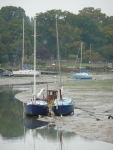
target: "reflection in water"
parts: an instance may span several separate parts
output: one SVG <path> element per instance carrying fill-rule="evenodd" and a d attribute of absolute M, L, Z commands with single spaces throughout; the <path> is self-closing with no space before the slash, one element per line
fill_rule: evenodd
<path fill-rule="evenodd" d="M 37 117 L 36 119 L 32 117 L 33 118 L 24 118 L 23 122 L 25 127 L 29 129 L 33 129 L 43 127 L 49 124 L 47 123 L 49 122 L 45 122 L 43 121 L 37 120 Z"/>
<path fill-rule="evenodd" d="M 70 147 L 67 147 L 67 143 L 65 147 L 65 145 L 62 139 L 64 138 L 65 140 L 67 139 L 71 139 L 72 137 L 76 137 L 76 134 L 75 133 L 71 133 L 69 132 L 63 131 L 59 128 L 55 127 L 56 128 L 50 127 L 48 127 L 48 122 L 44 122 L 36 119 L 29 118 L 25 118 L 24 121 L 24 125 L 26 129 L 25 132 L 25 143 L 28 142 L 29 139 L 31 139 L 31 141 L 32 141 L 30 145 L 32 145 L 32 148 L 36 147 L 36 146 L 41 149 L 45 149 L 50 150 L 54 149 L 55 150 L 59 149 L 60 150 L 64 148 L 66 149 Z M 27 136 L 27 140 L 26 138 Z M 32 140 L 31 138 L 32 136 Z M 33 144 L 34 142 L 34 146 Z M 37 128 L 34 128 L 35 127 Z"/>
<path fill-rule="evenodd" d="M 7 150 L 11 149 L 22 150 L 113 150 L 113 144 L 106 143 L 104 142 L 92 141 L 86 138 L 84 138 L 74 133 L 69 132 L 61 130 L 61 128 L 54 127 L 48 127 L 48 122 L 44 122 L 37 119 L 39 118 L 24 118 L 23 120 L 23 104 L 15 98 L 15 94 L 19 92 L 20 91 L 15 90 L 13 92 L 12 87 L 8 87 L 4 89 L 3 90 L 0 86 L 0 149 L 3 150 Z"/>
<path fill-rule="evenodd" d="M 21 121 L 22 115 L 22 113 L 23 109 L 22 104 L 21 102 L 16 100 L 14 97 L 14 96 L 18 91 L 13 92 L 11 87 L 8 87 L 8 86 L 4 88 L 0 91 L 0 131 L 1 129 L 0 133 L 3 137 L 7 139 L 11 139 L 19 136 L 22 136 L 23 134 L 22 119 Z"/>
<path fill-rule="evenodd" d="M 37 123 L 38 125 L 38 120 L 33 120 L 32 118 L 32 122 L 29 118 L 27 121 L 26 127 L 25 136 L 25 144 L 28 145 L 28 142 L 32 148 L 30 149 L 36 148 L 33 150 L 39 149 L 37 148 L 44 150 L 42 149 L 51 150 L 76 150 L 74 149 L 81 150 L 107 150 L 112 150 L 113 148 L 113 144 L 109 144 L 104 142 L 92 141 L 82 137 L 74 133 L 65 131 L 60 128 L 54 127 L 56 128 L 52 128 L 47 126 L 40 127 L 40 120 L 39 122 L 39 126 L 38 126 L 34 129 L 32 129 L 32 125 L 34 127 Z M 31 129 L 28 129 L 28 123 L 30 126 L 31 124 Z"/>

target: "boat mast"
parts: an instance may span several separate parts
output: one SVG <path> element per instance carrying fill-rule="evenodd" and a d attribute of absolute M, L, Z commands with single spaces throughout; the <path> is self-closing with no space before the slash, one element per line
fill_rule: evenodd
<path fill-rule="evenodd" d="M 61 89 L 61 74 L 60 65 L 60 61 L 59 48 L 59 43 L 58 36 L 58 32 L 57 19 L 57 13 L 56 16 L 56 28 L 57 40 L 57 45 L 58 57 L 57 55 L 58 59 L 59 71 L 59 82 L 60 80 L 59 86 Z"/>
<path fill-rule="evenodd" d="M 81 70 L 82 62 L 82 48 L 83 42 L 81 42 L 81 57 L 80 68 Z"/>
<path fill-rule="evenodd" d="M 24 58 L 24 16 L 23 19 L 23 44 L 22 57 L 22 68 L 23 70 Z"/>
<path fill-rule="evenodd" d="M 34 91 L 33 94 L 34 92 L 33 96 L 35 102 L 36 99 L 36 72 L 35 74 L 36 70 L 36 15 L 34 18 Z"/>

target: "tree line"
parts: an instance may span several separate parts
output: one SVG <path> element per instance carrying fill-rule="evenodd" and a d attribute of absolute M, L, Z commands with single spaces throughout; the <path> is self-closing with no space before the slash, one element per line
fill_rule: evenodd
<path fill-rule="evenodd" d="M 75 59 L 80 56 L 80 45 L 83 41 L 83 61 L 87 63 L 89 60 L 94 62 L 97 61 L 113 61 L 113 16 L 108 16 L 104 13 L 101 12 L 101 9 L 94 9 L 93 7 L 84 8 L 80 10 L 78 14 L 74 14 L 67 11 L 57 10 L 52 10 L 37 14 L 36 18 L 37 38 L 37 57 L 46 60 L 52 58 L 57 59 L 56 32 L 56 13 L 58 17 L 58 24 L 59 44 L 60 50 L 60 55 L 61 59 Z M 30 18 L 25 14 L 25 10 L 20 7 L 7 6 L 0 9 L 0 63 L 13 62 L 15 58 L 20 60 L 22 56 L 22 46 L 23 38 L 22 40 L 23 24 L 23 16 L 25 20 L 24 37 L 25 56 L 26 55 L 28 59 L 33 53 L 34 37 L 33 39 L 34 29 L 34 18 Z"/>

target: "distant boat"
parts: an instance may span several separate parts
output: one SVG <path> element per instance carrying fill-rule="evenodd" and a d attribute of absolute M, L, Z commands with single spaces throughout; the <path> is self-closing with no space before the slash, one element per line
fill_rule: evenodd
<path fill-rule="evenodd" d="M 24 67 L 24 17 L 23 19 L 23 46 L 22 59 L 22 69 L 20 70 L 13 71 L 13 76 L 17 76 L 15 77 L 20 76 L 25 76 L 23 77 L 28 76 L 34 76 L 34 72 L 36 75 L 37 76 L 41 75 L 40 74 L 40 72 L 36 70 L 35 69 L 35 73 L 34 70 L 30 69 Z"/>
<path fill-rule="evenodd" d="M 6 70 L 4 70 L 2 74 L 4 76 L 13 76 L 13 75 L 12 71 Z"/>
<path fill-rule="evenodd" d="M 92 79 L 92 75 L 90 75 L 86 72 L 88 71 L 84 69 L 83 70 L 81 66 L 82 64 L 82 45 L 83 43 L 81 41 L 81 60 L 80 67 L 80 71 L 81 72 L 72 74 L 72 77 L 76 79 Z"/>
<path fill-rule="evenodd" d="M 22 70 L 13 71 L 13 76 L 17 77 L 21 77 L 21 76 L 25 77 L 34 76 L 34 70 L 24 69 Z M 39 76 L 40 74 L 40 72 L 39 71 L 35 71 L 36 76 Z"/>
<path fill-rule="evenodd" d="M 60 116 L 64 115 L 67 115 L 73 113 L 74 113 L 74 104 L 71 98 L 65 97 L 63 95 L 63 86 L 61 84 L 61 75 L 60 66 L 60 62 L 59 47 L 58 34 L 57 19 L 57 14 L 56 16 L 56 28 L 57 42 L 58 55 L 59 69 L 59 90 L 56 90 L 54 93 L 55 99 L 54 97 L 54 102 L 52 106 L 52 109 L 56 116 L 57 115 L 62 115 Z"/>
<path fill-rule="evenodd" d="M 92 79 L 92 75 L 89 75 L 89 74 L 85 72 L 80 72 L 82 73 L 77 73 L 73 74 L 73 78 L 78 79 Z"/>
<path fill-rule="evenodd" d="M 12 76 L 13 75 L 12 71 L 7 70 L 2 68 L 0 68 L 0 76 Z"/>
<path fill-rule="evenodd" d="M 43 87 L 37 95 L 36 90 L 36 73 L 35 73 L 34 74 L 34 85 L 33 92 L 32 96 L 33 96 L 31 100 L 28 100 L 24 107 L 24 113 L 27 115 L 32 115 L 30 116 L 38 115 L 36 116 L 41 115 L 47 115 L 48 113 L 48 104 L 47 99 L 44 98 L 42 99 L 39 98 L 43 91 L 44 91 Z M 34 73 L 35 71 L 36 69 L 36 16 L 34 19 Z"/>

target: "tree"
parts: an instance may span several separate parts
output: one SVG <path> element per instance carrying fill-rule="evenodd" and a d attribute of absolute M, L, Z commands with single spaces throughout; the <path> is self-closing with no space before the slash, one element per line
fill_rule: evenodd
<path fill-rule="evenodd" d="M 79 15 L 84 16 L 88 16 L 94 20 L 98 25 L 100 24 L 101 25 L 103 21 L 106 17 L 106 14 L 102 13 L 101 14 L 101 9 L 100 8 L 96 9 L 93 8 L 95 7 L 87 7 L 79 11 Z"/>
<path fill-rule="evenodd" d="M 0 37 L 0 63 L 3 63 L 7 61 L 3 58 L 7 57 L 6 49 L 4 44 L 2 44 L 1 39 Z"/>
<path fill-rule="evenodd" d="M 57 53 L 56 30 L 56 13 L 58 17 L 57 24 L 58 22 L 59 45 L 60 51 L 60 55 L 61 59 L 67 59 L 71 54 L 73 55 L 77 55 L 79 50 L 80 44 L 82 41 L 84 44 L 85 48 L 84 52 L 87 56 L 87 50 L 89 50 L 90 43 L 91 44 L 93 44 L 95 48 L 94 48 L 93 52 L 95 57 L 98 58 L 97 57 L 101 59 L 112 59 L 113 33 L 113 16 L 109 17 L 105 16 L 107 15 L 103 13 L 101 13 L 101 9 L 95 9 L 92 7 L 81 9 L 78 15 L 76 15 L 67 11 L 62 12 L 61 10 L 51 10 L 44 13 L 39 13 L 37 17 L 36 27 L 37 31 L 36 33 L 37 35 L 37 46 L 42 50 L 39 50 L 41 59 L 50 59 L 51 54 L 54 58 L 57 58 Z M 15 58 L 12 57 L 16 54 L 15 53 L 18 46 L 18 57 L 21 58 L 22 56 L 22 41 L 23 43 L 22 34 L 22 23 L 23 15 L 25 19 L 24 44 L 25 50 L 25 54 L 28 58 L 33 52 L 34 42 L 33 34 L 34 36 L 34 22 L 33 18 L 29 19 L 25 14 L 25 12 L 23 8 L 19 7 L 8 6 L 6 7 L 2 7 L 0 10 L 0 38 L 0 54 L 1 54 L 0 58 L 6 57 L 9 61 L 11 61 Z M 46 53 L 48 53 L 48 57 L 47 55 Z"/>
<path fill-rule="evenodd" d="M 109 25 L 108 25 L 102 28 L 103 37 L 105 38 L 105 44 L 108 44 L 113 43 L 113 24 Z"/>
<path fill-rule="evenodd" d="M 51 55 L 49 51 L 49 50 L 42 46 L 42 47 L 39 48 L 36 54 L 37 57 L 43 60 L 47 60 L 50 59 Z"/>
<path fill-rule="evenodd" d="M 25 54 L 30 55 L 31 55 L 32 52 L 29 51 L 33 51 L 33 37 L 32 39 L 33 32 L 33 28 L 30 26 L 28 21 L 28 17 L 25 16 L 25 11 L 23 9 L 19 7 L 8 6 L 6 7 L 2 7 L 0 11 L 0 22 L 1 20 L 0 29 L 1 42 L 4 46 L 5 44 L 5 50 L 8 57 L 8 60 L 12 61 L 15 58 L 13 57 L 15 54 L 16 48 L 19 42 L 18 50 L 18 54 L 21 59 L 22 55 L 22 38 L 18 38 L 21 37 L 22 37 L 22 27 L 23 22 L 22 21 L 24 15 L 25 21 L 25 44 L 27 53 Z M 29 43 L 28 40 L 28 36 L 29 38 Z M 0 51 L 3 51 L 2 48 Z"/>
<path fill-rule="evenodd" d="M 24 17 L 29 18 L 25 16 L 25 12 L 24 9 L 20 8 L 22 7 L 7 6 L 6 7 L 2 7 L 0 11 L 0 17 L 1 15 L 3 19 L 4 18 L 7 22 L 15 19 L 22 19 Z"/>
<path fill-rule="evenodd" d="M 101 54 L 105 60 L 110 61 L 108 60 L 113 60 L 113 44 L 108 44 L 110 45 L 105 45 L 102 47 L 98 49 L 99 53 L 101 53 Z"/>
<path fill-rule="evenodd" d="M 82 9 L 84 10 L 79 11 L 80 13 L 78 15 L 77 20 L 77 24 L 80 29 L 82 29 L 82 42 L 83 40 L 86 44 L 86 48 L 88 49 L 90 44 L 93 43 L 95 46 L 95 48 L 99 46 L 102 46 L 104 44 L 105 40 L 103 39 L 103 35 L 100 29 L 102 28 L 102 23 L 106 16 L 105 14 L 101 13 L 101 9 L 94 9 L 93 7 L 90 7 L 86 8 Z"/>

